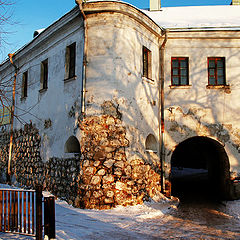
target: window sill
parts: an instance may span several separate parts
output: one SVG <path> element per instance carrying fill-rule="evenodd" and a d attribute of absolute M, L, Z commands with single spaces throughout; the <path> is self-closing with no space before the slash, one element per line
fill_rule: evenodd
<path fill-rule="evenodd" d="M 39 93 L 43 93 L 47 91 L 48 88 L 43 88 L 45 89 L 41 89 L 40 88 Z"/>
<path fill-rule="evenodd" d="M 207 85 L 206 88 L 209 89 L 230 89 L 230 85 Z"/>
<path fill-rule="evenodd" d="M 189 89 L 193 86 L 191 85 L 170 85 L 169 88 L 172 89 Z"/>
<path fill-rule="evenodd" d="M 142 76 L 142 80 L 145 82 L 147 82 L 154 85 L 155 83 L 156 82 L 152 79 Z"/>
<path fill-rule="evenodd" d="M 69 82 L 73 80 L 76 80 L 77 76 L 76 75 L 74 76 L 73 77 L 64 79 L 64 82 Z"/>

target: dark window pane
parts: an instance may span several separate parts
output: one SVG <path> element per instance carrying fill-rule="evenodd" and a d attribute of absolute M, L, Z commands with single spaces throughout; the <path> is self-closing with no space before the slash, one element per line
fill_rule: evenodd
<path fill-rule="evenodd" d="M 144 53 L 143 58 L 143 75 L 144 77 L 148 77 L 148 61 L 147 52 L 146 51 L 142 52 Z"/>
<path fill-rule="evenodd" d="M 181 69 L 181 76 L 187 76 L 187 69 Z"/>
<path fill-rule="evenodd" d="M 215 58 L 211 58 L 209 61 L 208 72 L 209 70 L 209 84 L 212 85 L 224 85 L 225 83 L 225 58 L 221 58 L 217 57 Z"/>
<path fill-rule="evenodd" d="M 179 85 L 179 78 L 177 77 L 173 77 L 172 80 L 172 84 L 175 85 Z"/>
<path fill-rule="evenodd" d="M 188 75 L 188 58 L 179 57 L 175 57 L 171 59 L 172 63 L 172 85 L 187 85 L 189 84 Z"/>
<path fill-rule="evenodd" d="M 71 78 L 75 76 L 75 67 L 76 51 L 76 45 L 75 43 L 69 46 L 70 54 L 69 70 L 69 78 Z"/>
<path fill-rule="evenodd" d="M 44 70 L 43 75 L 43 89 L 47 89 L 48 74 L 48 61 L 45 61 L 43 64 L 43 72 Z"/>
<path fill-rule="evenodd" d="M 209 69 L 209 72 L 210 76 L 214 77 L 215 75 L 215 69 Z"/>
<path fill-rule="evenodd" d="M 225 75 L 224 74 L 224 73 L 223 69 L 217 69 L 217 73 L 218 77 L 221 76 Z"/>
<path fill-rule="evenodd" d="M 218 60 L 217 63 L 217 67 L 219 68 L 223 68 L 224 66 L 223 60 L 221 59 L 222 60 Z"/>
<path fill-rule="evenodd" d="M 188 85 L 188 81 L 187 77 L 181 77 L 181 85 Z"/>
<path fill-rule="evenodd" d="M 178 60 L 172 60 L 172 65 L 174 68 L 178 68 Z"/>
<path fill-rule="evenodd" d="M 216 84 L 220 85 L 224 85 L 224 78 L 225 77 L 222 76 L 218 77 L 218 83 Z"/>
<path fill-rule="evenodd" d="M 209 68 L 215 68 L 215 60 L 209 60 Z"/>
<path fill-rule="evenodd" d="M 23 74 L 22 85 L 22 97 L 27 97 L 27 93 L 28 81 L 28 72 L 24 72 Z"/>
<path fill-rule="evenodd" d="M 180 67 L 183 68 L 187 68 L 187 60 L 181 60 L 180 63 Z"/>
<path fill-rule="evenodd" d="M 173 75 L 176 76 L 177 75 L 178 77 L 179 73 L 179 70 L 177 69 L 173 69 Z"/>
<path fill-rule="evenodd" d="M 209 85 L 215 85 L 215 78 L 210 77 L 209 80 Z"/>
<path fill-rule="evenodd" d="M 143 45 L 143 76 L 147 78 L 151 78 L 151 51 L 145 47 Z"/>

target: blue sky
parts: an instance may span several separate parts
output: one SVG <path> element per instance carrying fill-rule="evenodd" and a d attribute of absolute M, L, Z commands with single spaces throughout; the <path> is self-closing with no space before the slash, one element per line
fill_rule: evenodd
<path fill-rule="evenodd" d="M 62 16 L 70 10 L 75 6 L 75 0 L 43 0 L 39 1 L 31 0 L 17 0 L 12 7 L 13 13 L 12 21 L 17 23 L 10 25 L 4 27 L 9 33 L 5 37 L 6 43 L 1 46 L 0 57 L 0 62 L 5 59 L 8 53 L 14 52 L 28 42 L 31 41 L 34 30 L 44 28 L 48 26 L 56 20 Z M 230 0 L 177 0 L 162 0 L 161 3 L 162 7 L 184 6 L 213 5 L 228 5 L 232 2 Z M 149 8 L 149 0 L 125 0 L 125 1 L 139 8 Z"/>

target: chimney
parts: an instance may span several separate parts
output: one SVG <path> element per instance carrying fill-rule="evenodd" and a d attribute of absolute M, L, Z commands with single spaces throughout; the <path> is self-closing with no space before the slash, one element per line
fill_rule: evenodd
<path fill-rule="evenodd" d="M 150 11 L 159 11 L 161 7 L 161 0 L 150 0 Z"/>
<path fill-rule="evenodd" d="M 240 5 L 240 0 L 232 0 L 231 5 Z"/>

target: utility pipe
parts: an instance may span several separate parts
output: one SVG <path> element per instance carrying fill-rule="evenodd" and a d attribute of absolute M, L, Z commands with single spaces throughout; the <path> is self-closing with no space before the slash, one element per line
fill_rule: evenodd
<path fill-rule="evenodd" d="M 165 80 L 164 75 L 164 71 L 165 51 L 165 46 L 167 42 L 168 38 L 168 30 L 165 30 L 164 33 L 165 37 L 163 42 L 160 47 L 159 53 L 159 57 L 160 69 L 159 68 L 160 74 L 160 83 L 158 84 L 159 88 L 159 107 L 158 105 L 159 111 L 159 117 L 158 115 L 159 121 L 159 138 L 160 160 L 161 164 L 160 168 L 161 174 L 161 192 L 164 193 L 165 193 L 165 175 L 164 170 L 165 158 L 164 139 L 164 82 Z"/>
<path fill-rule="evenodd" d="M 7 175 L 7 180 L 10 184 L 11 182 L 11 163 L 12 159 L 13 141 L 13 121 L 14 117 L 15 103 L 15 99 L 16 85 L 16 81 L 18 69 L 13 60 L 14 53 L 12 54 L 8 54 L 10 62 L 14 66 L 15 70 L 14 77 L 13 85 L 12 98 L 12 105 L 11 112 L 10 125 L 11 123 L 10 137 L 9 154 L 8 164 Z"/>
<path fill-rule="evenodd" d="M 85 108 L 86 90 L 86 73 L 87 63 L 88 39 L 87 31 L 88 29 L 87 23 L 87 19 L 83 9 L 83 0 L 75 0 L 76 4 L 78 5 L 80 10 L 83 17 L 84 23 L 84 50 L 83 59 L 83 63 L 82 86 L 81 103 L 81 115 L 83 116 L 85 113 Z"/>

